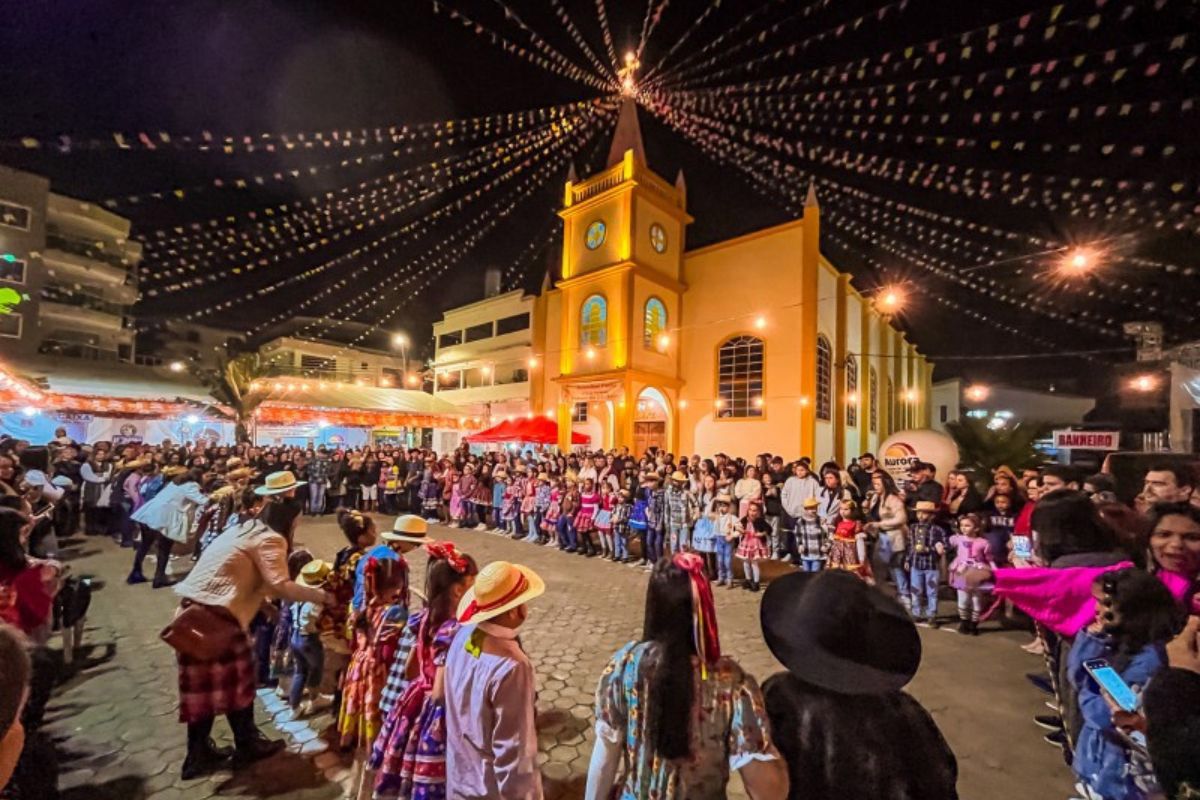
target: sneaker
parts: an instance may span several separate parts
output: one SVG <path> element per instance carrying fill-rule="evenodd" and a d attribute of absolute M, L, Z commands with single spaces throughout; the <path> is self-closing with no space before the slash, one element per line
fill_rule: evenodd
<path fill-rule="evenodd" d="M 1051 731 L 1058 731 L 1063 729 L 1063 721 L 1061 717 L 1057 715 L 1038 715 L 1033 718 L 1035 724 L 1044 729 Z"/>
<path fill-rule="evenodd" d="M 1062 729 L 1048 733 L 1042 739 L 1049 744 L 1062 748 L 1066 746 L 1067 742 L 1066 735 Z"/>

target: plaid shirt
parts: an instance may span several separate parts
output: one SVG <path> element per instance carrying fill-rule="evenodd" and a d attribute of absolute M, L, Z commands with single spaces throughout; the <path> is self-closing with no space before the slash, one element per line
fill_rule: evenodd
<path fill-rule="evenodd" d="M 698 508 L 696 500 L 692 493 L 685 488 L 670 485 L 665 491 L 665 507 L 667 527 L 673 530 L 678 530 L 691 525 L 695 518 Z"/>
<path fill-rule="evenodd" d="M 826 530 L 819 519 L 802 516 L 796 520 L 796 536 L 798 548 L 802 558 L 815 559 L 823 559 L 829 548 L 829 540 Z"/>
<path fill-rule="evenodd" d="M 400 639 L 391 665 L 388 674 L 387 681 L 380 697 L 380 705 L 382 712 L 382 717 L 386 719 L 391 709 L 398 699 L 403 695 L 408 683 L 405 676 L 409 654 L 415 645 L 417 633 L 420 625 L 422 612 L 418 612 L 410 616 L 405 630 Z"/>
<path fill-rule="evenodd" d="M 906 551 L 906 569 L 935 570 L 939 567 L 940 557 L 936 550 L 936 545 L 941 544 L 944 548 L 948 541 L 948 534 L 941 526 L 931 523 L 922 523 L 918 522 L 909 527 L 908 549 Z"/>
<path fill-rule="evenodd" d="M 615 505 L 612 511 L 612 522 L 614 526 L 623 526 L 628 524 L 632 510 L 632 504 L 626 501 L 621 501 Z"/>
<path fill-rule="evenodd" d="M 545 513 L 549 508 L 552 501 L 552 491 L 550 486 L 544 482 L 538 485 L 535 494 L 535 509 L 540 513 Z"/>
<path fill-rule="evenodd" d="M 326 457 L 317 456 L 314 460 L 310 462 L 307 468 L 307 476 L 309 481 L 315 483 L 322 482 L 329 478 L 331 471 L 331 461 Z"/>

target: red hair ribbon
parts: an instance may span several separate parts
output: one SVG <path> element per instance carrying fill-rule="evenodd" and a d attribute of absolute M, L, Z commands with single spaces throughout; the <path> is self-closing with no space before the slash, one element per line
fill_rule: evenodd
<path fill-rule="evenodd" d="M 468 566 L 468 561 L 452 542 L 447 541 L 439 542 L 435 541 L 425 545 L 425 549 L 430 558 L 445 560 L 455 572 L 461 575 L 466 573 Z"/>
<path fill-rule="evenodd" d="M 465 623 L 471 620 L 478 612 L 487 612 L 504 605 L 520 596 L 528 587 L 529 581 L 522 572 L 513 588 L 497 599 L 484 603 L 479 603 L 477 598 L 470 603 L 460 616 L 460 621 Z"/>
<path fill-rule="evenodd" d="M 691 580 L 693 605 L 693 628 L 695 647 L 701 663 L 702 677 L 707 677 L 707 669 L 721 658 L 717 620 L 711 586 L 704 572 L 704 561 L 700 556 L 694 553 L 681 552 L 673 556 L 673 564 L 686 572 Z"/>

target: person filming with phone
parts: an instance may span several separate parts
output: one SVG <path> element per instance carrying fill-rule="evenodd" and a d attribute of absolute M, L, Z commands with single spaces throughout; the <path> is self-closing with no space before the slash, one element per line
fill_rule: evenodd
<path fill-rule="evenodd" d="M 1095 620 L 1077 636 L 1068 658 L 1068 676 L 1077 694 L 1082 726 L 1076 743 L 1072 767 L 1079 779 L 1075 789 L 1087 800 L 1129 800 L 1151 796 L 1157 791 L 1148 760 L 1135 757 L 1145 742 L 1122 733 L 1114 722 L 1114 711 L 1137 712 L 1141 705 L 1141 692 L 1167 663 L 1165 646 L 1182 626 L 1182 614 L 1171 594 L 1161 582 L 1145 572 L 1130 568 L 1104 573 L 1092 586 L 1097 603 Z"/>

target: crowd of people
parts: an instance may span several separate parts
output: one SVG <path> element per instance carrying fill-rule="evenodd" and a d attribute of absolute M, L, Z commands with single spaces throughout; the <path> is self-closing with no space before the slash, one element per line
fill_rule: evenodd
<path fill-rule="evenodd" d="M 45 449 L 10 440 L 0 442 L 0 617 L 25 644 L 0 650 L 33 654 L 32 668 L 13 655 L 0 669 L 38 681 L 39 661 L 64 581 L 58 541 L 81 530 L 133 550 L 128 583 L 172 586 L 171 554 L 196 562 L 175 588 L 181 604 L 163 639 L 178 652 L 181 721 L 188 728 L 184 779 L 255 762 L 283 748 L 255 728 L 255 688 L 275 683 L 298 717 L 329 709 L 337 747 L 355 757 L 358 798 L 540 797 L 535 716 L 536 673 L 517 636 L 530 606 L 547 588 L 533 569 L 507 561 L 481 565 L 453 543 L 432 539 L 429 523 L 505 536 L 583 557 L 605 558 L 649 572 L 643 633 L 613 655 L 596 688 L 596 741 L 585 790 L 588 798 L 722 798 L 731 772 L 738 772 L 751 797 L 956 797 L 956 762 L 932 718 L 904 689 L 921 662 L 919 628 L 957 620 L 957 632 L 977 636 L 983 624 L 1026 625 L 1035 633 L 1026 648 L 1046 665 L 1029 676 L 1058 711 L 1038 718 L 1075 771 L 1079 798 L 1187 797 L 1200 790 L 1200 657 L 1197 653 L 1200 575 L 1200 497 L 1193 474 L 1167 462 L 1149 470 L 1133 507 L 1121 504 L 1109 475 L 1082 476 L 1063 464 L 981 476 L 954 470 L 941 483 L 933 465 L 917 461 L 900 484 L 867 453 L 844 466 L 765 454 L 756 459 L 543 450 L 435 453 L 418 447 L 330 448 L 74 443 L 63 433 Z M 762 637 L 785 670 L 760 685 L 721 649 L 714 589 L 761 590 L 768 561 L 772 577 L 762 597 Z M 303 516 L 334 514 L 347 543 L 338 553 L 314 554 L 293 544 Z M 38 707 L 0 699 L 1 748 L 23 720 L 36 729 Z M 236 742 L 232 751 L 216 746 L 211 733 L 217 716 L 226 716 Z M 406 554 L 421 547 L 427 564 L 420 587 L 413 588 Z M 953 616 L 942 615 L 942 593 L 954 594 Z M 154 552 L 154 578 L 143 575 L 144 560 Z"/>

